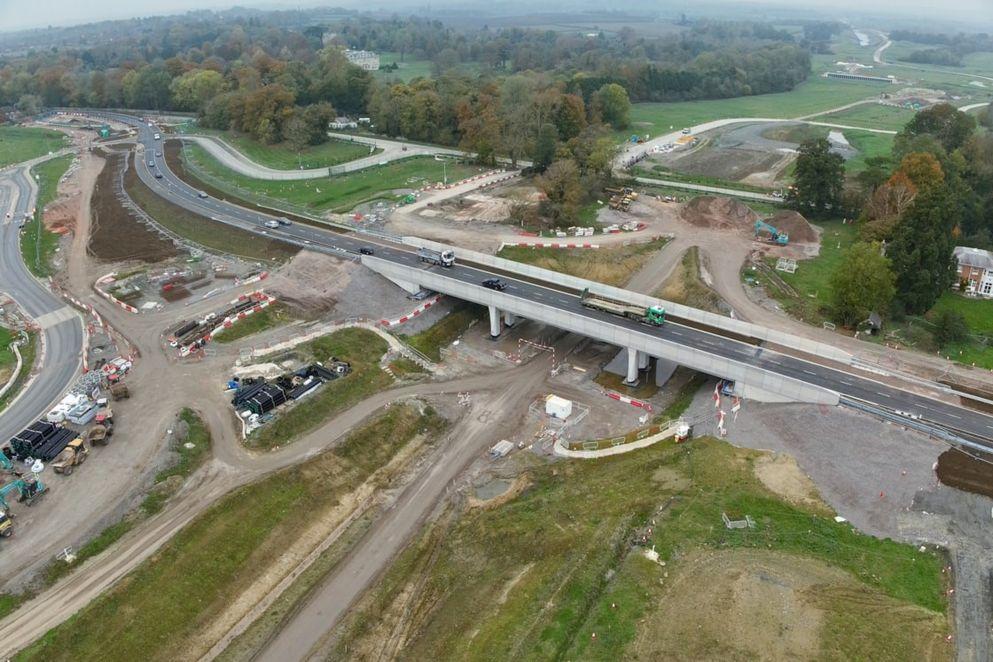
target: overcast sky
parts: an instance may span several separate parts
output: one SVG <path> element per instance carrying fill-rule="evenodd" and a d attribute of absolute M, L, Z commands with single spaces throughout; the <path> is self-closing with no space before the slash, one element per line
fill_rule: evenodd
<path fill-rule="evenodd" d="M 52 25 L 70 25 L 102 20 L 174 13 L 197 9 L 227 8 L 234 5 L 292 9 L 319 5 L 330 6 L 360 7 L 367 10 L 400 7 L 410 9 L 431 4 L 437 10 L 443 6 L 458 6 L 463 3 L 447 0 L 328 0 L 321 2 L 313 0 L 38 0 L 0 0 L 0 31 L 5 31 Z M 863 0 L 736 0 L 735 5 L 780 5 L 794 9 L 805 5 L 838 12 L 840 18 L 845 12 L 868 11 L 881 14 L 890 13 L 924 19 L 929 17 L 971 22 L 978 28 L 982 25 L 993 25 L 993 0 L 875 0 L 869 4 Z M 672 8 L 693 13 L 694 2 L 687 0 L 658 0 L 658 2 L 635 2 L 639 9 L 651 6 L 661 9 Z M 561 1 L 550 4 L 581 9 L 604 5 L 585 0 L 570 3 Z M 511 0 L 512 10 L 516 14 L 528 7 L 532 10 L 548 6 Z M 485 3 L 490 9 L 506 3 L 498 1 Z M 626 2 L 611 7 L 619 9 L 631 6 Z M 480 4 L 471 0 L 468 4 Z"/>

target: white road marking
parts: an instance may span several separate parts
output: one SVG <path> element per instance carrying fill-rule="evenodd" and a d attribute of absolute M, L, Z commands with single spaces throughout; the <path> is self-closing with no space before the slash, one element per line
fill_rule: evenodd
<path fill-rule="evenodd" d="M 959 419 L 961 419 L 961 417 L 955 414 L 948 412 L 946 412 L 947 415 L 954 418 Z"/>
<path fill-rule="evenodd" d="M 849 386 L 853 386 L 853 383 L 845 380 L 838 380 L 842 383 Z"/>
<path fill-rule="evenodd" d="M 815 372 L 804 369 L 803 371 L 804 373 L 809 375 L 816 376 L 816 374 Z"/>

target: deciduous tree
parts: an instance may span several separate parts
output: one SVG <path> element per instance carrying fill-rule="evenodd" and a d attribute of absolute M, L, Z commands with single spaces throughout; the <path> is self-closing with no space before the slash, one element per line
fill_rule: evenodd
<path fill-rule="evenodd" d="M 877 243 L 856 242 L 847 252 L 843 260 L 832 274 L 831 283 L 831 297 L 833 313 L 836 320 L 845 326 L 852 327 L 867 319 L 872 311 L 884 315 L 889 309 L 895 293 L 895 277 L 892 271 L 890 261 L 882 253 L 881 245 Z"/>

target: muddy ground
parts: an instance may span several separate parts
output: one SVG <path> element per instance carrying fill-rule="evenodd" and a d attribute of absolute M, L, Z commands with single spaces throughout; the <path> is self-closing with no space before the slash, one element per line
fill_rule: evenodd
<path fill-rule="evenodd" d="M 124 208 L 116 195 L 116 182 L 121 169 L 125 164 L 126 155 L 121 153 L 108 153 L 103 168 L 97 178 L 91 199 L 90 208 L 92 226 L 88 250 L 89 254 L 103 262 L 119 262 L 133 260 L 144 262 L 156 262 L 178 256 L 179 252 L 171 241 L 151 230 L 134 215 Z"/>

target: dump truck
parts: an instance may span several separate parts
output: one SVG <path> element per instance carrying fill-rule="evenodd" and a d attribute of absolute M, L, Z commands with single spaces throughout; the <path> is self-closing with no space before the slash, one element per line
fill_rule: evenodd
<path fill-rule="evenodd" d="M 63 474 L 67 476 L 72 474 L 74 467 L 83 463 L 86 459 L 89 453 L 89 449 L 82 438 L 78 437 L 71 441 L 66 447 L 49 465 L 56 473 Z"/>
<path fill-rule="evenodd" d="M 113 384 L 110 388 L 110 393 L 113 400 L 120 400 L 129 398 L 129 391 L 127 385 L 121 382 Z"/>
<path fill-rule="evenodd" d="M 447 268 L 452 267 L 455 262 L 455 255 L 453 250 L 446 250 L 440 251 L 428 248 L 420 248 L 418 252 L 418 256 L 421 261 Z"/>
<path fill-rule="evenodd" d="M 583 291 L 581 303 L 586 307 L 604 311 L 616 315 L 622 316 L 639 322 L 656 326 L 662 326 L 665 321 L 665 309 L 661 306 L 643 306 L 590 293 L 588 288 Z"/>
<path fill-rule="evenodd" d="M 92 427 L 86 434 L 86 439 L 92 445 L 105 445 L 109 442 L 109 438 L 112 434 L 113 429 L 111 425 L 105 425 L 99 424 Z"/>

